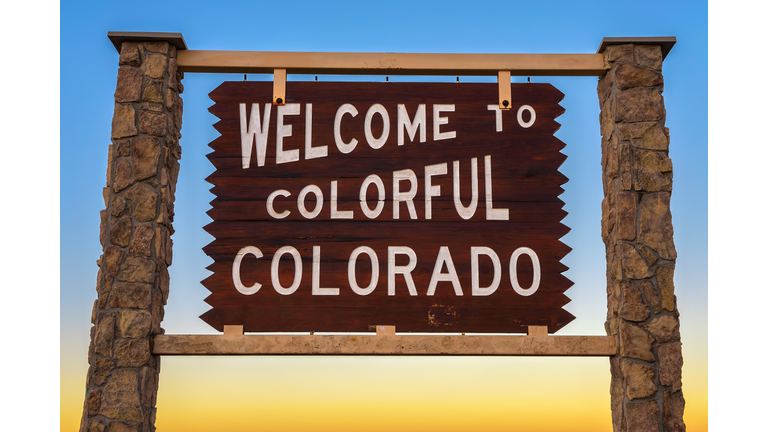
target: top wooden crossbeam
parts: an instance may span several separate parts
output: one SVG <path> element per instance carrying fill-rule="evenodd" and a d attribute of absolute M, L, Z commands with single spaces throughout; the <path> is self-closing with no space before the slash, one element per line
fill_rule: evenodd
<path fill-rule="evenodd" d="M 602 54 L 456 54 L 434 53 L 353 53 L 331 52 L 293 52 L 184 50 L 178 52 L 178 67 L 183 72 L 224 73 L 273 73 L 275 69 L 284 69 L 290 74 L 365 75 L 491 76 L 495 76 L 501 71 L 509 71 L 514 76 L 603 76 L 606 72 Z"/>

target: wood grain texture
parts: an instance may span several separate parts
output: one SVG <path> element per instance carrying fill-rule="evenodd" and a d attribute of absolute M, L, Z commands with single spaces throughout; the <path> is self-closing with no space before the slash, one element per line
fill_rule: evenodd
<path fill-rule="evenodd" d="M 616 354 L 617 346 L 616 336 L 517 336 L 501 335 L 495 336 L 419 335 L 260 335 L 158 335 L 154 337 L 153 353 L 157 355 L 443 355 L 512 356 L 611 356 Z"/>
<path fill-rule="evenodd" d="M 568 269 L 560 261 L 571 249 L 559 240 L 570 230 L 560 222 L 567 214 L 559 197 L 567 178 L 557 170 L 566 158 L 560 151 L 565 145 L 553 135 L 560 126 L 554 119 L 565 111 L 558 103 L 564 95 L 549 84 L 512 84 L 512 109 L 502 112 L 502 132 L 496 132 L 496 114 L 486 107 L 498 103 L 497 84 L 375 83 L 288 82 L 285 102 L 300 104 L 300 114 L 284 116 L 284 124 L 291 124 L 291 135 L 283 138 L 283 150 L 299 150 L 299 161 L 276 164 L 277 107 L 271 106 L 272 82 L 226 82 L 213 91 L 210 112 L 222 119 L 214 125 L 221 135 L 209 144 L 214 151 L 207 156 L 217 170 L 207 178 L 216 196 L 208 213 L 214 221 L 204 228 L 215 239 L 203 249 L 214 261 L 208 268 L 212 273 L 202 284 L 212 293 L 205 301 L 213 307 L 200 318 L 221 332 L 224 325 L 243 325 L 246 332 L 363 331 L 376 324 L 396 325 L 398 332 L 526 332 L 529 325 L 545 325 L 553 333 L 575 318 L 561 307 L 570 301 L 564 293 L 573 283 L 561 274 Z M 265 107 L 271 110 L 265 165 L 258 166 L 254 147 L 250 168 L 242 169 L 240 103 L 246 104 L 249 119 L 252 104 L 258 104 L 263 119 Z M 500 286 L 491 296 L 472 296 L 471 247 L 492 248 L 501 261 Z M 541 282 L 535 294 L 524 297 L 513 290 L 509 258 L 518 247 L 533 248 L 541 264 Z M 275 253 L 282 246 L 292 246 L 300 252 L 302 277 L 297 291 L 285 296 L 273 289 L 270 270 Z M 388 247 L 410 247 L 418 258 L 411 275 L 418 295 L 410 295 L 403 275 L 395 276 L 394 295 L 388 295 Z M 398 104 L 404 104 L 411 120 L 421 103 L 426 107 L 426 140 L 412 142 L 406 132 L 403 146 L 398 144 Z M 389 137 L 379 149 L 366 143 L 365 116 L 372 104 L 382 104 L 390 120 Z M 416 177 L 415 218 L 411 216 L 406 203 L 393 201 L 393 171 L 412 170 Z M 362 254 L 354 267 L 358 285 L 365 287 L 376 276 L 379 281 L 372 293 L 363 296 L 352 292 L 348 278 L 349 256 L 359 246 L 371 247 L 379 261 L 379 272 L 373 276 L 370 258 Z M 462 293 L 459 297 L 450 281 L 438 281 L 433 295 L 426 295 L 441 246 L 448 247 Z M 477 208 L 467 221 L 458 215 L 453 196 L 453 161 L 458 161 L 461 205 L 468 206 L 472 196 L 471 159 L 477 158 Z M 231 266 L 238 251 L 245 246 L 257 246 L 264 256 L 245 255 L 240 273 L 243 284 L 262 283 L 260 291 L 248 296 L 235 290 Z M 296 198 L 307 185 L 316 185 L 324 196 L 321 210 L 312 220 L 301 215 Z M 344 115 L 339 131 L 344 141 L 359 140 L 355 149 L 344 155 L 334 142 L 334 120 L 338 108 L 346 102 L 356 106 L 357 116 Z M 385 194 L 382 213 L 372 220 L 363 215 L 363 206 L 374 208 L 379 198 L 376 187 L 369 187 L 361 204 L 360 190 L 365 178 L 374 173 L 382 180 Z M 440 195 L 431 198 L 431 219 L 426 219 L 425 166 L 445 164 L 447 174 L 431 176 L 432 185 L 441 187 Z M 312 147 L 327 146 L 328 157 L 305 160 L 306 103 L 312 104 Z M 485 156 L 490 156 L 493 209 L 508 209 L 509 220 L 487 220 Z M 439 114 L 448 122 L 439 126 L 441 132 L 456 131 L 456 138 L 434 141 L 433 104 L 454 104 L 456 111 Z M 337 296 L 312 295 L 313 249 L 320 246 L 320 287 L 340 289 Z M 534 271 L 532 261 L 525 255 L 518 260 L 517 277 L 522 288 L 531 286 Z M 278 280 L 283 287 L 291 286 L 295 269 L 292 257 L 285 255 L 279 262 Z M 490 257 L 479 257 L 479 285 L 490 286 L 495 273 Z M 267 212 L 267 196 L 279 188 L 291 194 L 274 200 L 275 212 L 290 211 L 286 219 L 275 219 Z M 352 220 L 334 219 L 331 210 L 331 184 L 337 181 L 338 210 L 354 212 Z M 530 128 L 520 127 L 516 111 L 524 104 L 533 107 L 537 119 Z M 379 114 L 370 123 L 373 137 L 380 137 L 385 126 Z M 319 204 L 311 193 L 305 203 L 309 211 Z M 409 258 L 399 254 L 394 265 L 405 266 Z M 402 190 L 410 189 L 409 181 L 401 181 Z M 394 205 L 399 206 L 399 219 L 394 217 Z M 437 272 L 449 272 L 444 264 Z"/>

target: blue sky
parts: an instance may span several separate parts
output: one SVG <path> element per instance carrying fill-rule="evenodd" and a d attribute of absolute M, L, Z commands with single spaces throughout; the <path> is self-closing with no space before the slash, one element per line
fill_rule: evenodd
<path fill-rule="evenodd" d="M 3 82 L 9 83 L 12 116 L 3 120 L 5 131 L 24 120 L 24 131 L 11 136 L 15 145 L 8 149 L 3 172 L 6 185 L 26 184 L 24 189 L 9 191 L 8 206 L 24 216 L 24 228 L 16 228 L 19 213 L 3 215 L 18 257 L 27 258 L 4 263 L 6 273 L 36 274 L 44 267 L 47 283 L 31 282 L 35 290 L 47 293 L 47 315 L 60 317 L 44 323 L 38 332 L 53 333 L 50 326 L 61 328 L 58 337 L 48 343 L 61 343 L 59 373 L 84 379 L 90 312 L 95 295 L 96 261 L 102 251 L 98 240 L 99 212 L 104 206 L 100 191 L 105 183 L 106 159 L 118 56 L 105 34 L 109 31 L 181 31 L 190 49 L 302 51 L 550 53 L 593 53 L 606 36 L 677 36 L 678 42 L 664 64 L 665 100 L 671 137 L 670 155 L 675 167 L 672 211 L 678 257 L 676 279 L 686 360 L 699 358 L 706 371 L 708 343 L 708 264 L 715 253 L 736 270 L 721 282 L 748 277 L 748 267 L 760 254 L 712 251 L 713 236 L 730 244 L 731 237 L 764 238 L 764 234 L 751 230 L 757 211 L 743 211 L 728 237 L 709 235 L 710 215 L 729 216 L 731 206 L 744 206 L 745 187 L 718 193 L 716 212 L 708 212 L 711 178 L 735 180 L 745 186 L 755 180 L 741 177 L 758 165 L 759 156 L 733 161 L 734 153 L 745 157 L 765 150 L 750 148 L 749 152 L 715 153 L 750 140 L 748 134 L 739 139 L 721 129 L 717 149 L 710 150 L 709 110 L 724 109 L 726 122 L 745 135 L 744 125 L 761 123 L 754 110 L 744 110 L 735 102 L 713 107 L 711 87 L 713 69 L 730 86 L 740 88 L 754 71 L 725 72 L 708 66 L 708 52 L 741 48 L 725 41 L 746 40 L 723 33 L 737 33 L 751 26 L 707 27 L 708 18 L 743 21 L 757 18 L 734 7 L 708 13 L 703 2 L 652 1 L 622 5 L 602 2 L 551 2 L 551 6 L 525 2 L 292 2 L 289 9 L 277 2 L 233 2 L 224 7 L 202 2 L 62 2 L 59 19 L 50 3 L 28 9 L 26 14 L 46 11 L 49 33 L 37 42 L 47 50 L 30 56 L 31 43 L 19 44 L 13 33 L 3 35 L 10 45 L 6 59 L 24 58 L 38 66 L 3 70 Z M 561 197 L 570 216 L 563 222 L 573 230 L 562 240 L 575 250 L 564 260 L 575 285 L 567 293 L 573 300 L 566 308 L 578 317 L 562 334 L 605 334 L 604 251 L 599 232 L 601 188 L 596 78 L 533 78 L 533 82 L 550 82 L 564 93 L 566 113 L 558 119 L 563 126 L 556 135 L 567 144 L 563 173 L 570 178 Z M 212 239 L 201 229 L 209 220 L 205 213 L 212 198 L 204 179 L 212 168 L 205 158 L 208 143 L 216 136 L 206 94 L 224 80 L 239 80 L 243 77 L 188 74 L 185 79 L 182 171 L 177 195 L 171 294 L 164 325 L 168 333 L 200 333 L 213 331 L 196 317 L 207 309 L 200 280 L 208 274 L 203 268 L 210 262 L 200 249 Z M 53 102 L 47 86 L 56 82 L 50 63 L 60 63 L 60 104 Z M 44 113 L 59 120 L 59 143 L 42 131 L 55 130 L 51 123 L 25 113 Z M 18 170 L 27 159 L 43 165 L 34 175 Z M 22 87 L 14 84 L 21 78 L 36 89 L 34 103 Z M 22 276 L 13 285 L 28 288 L 30 278 Z M 720 288 L 751 285 L 744 281 L 716 285 Z M 21 235 L 36 232 L 36 248 Z M 726 177 L 707 168 L 713 164 L 726 169 Z M 50 55 L 60 36 L 60 59 Z M 718 305 L 733 301 L 733 296 L 715 297 Z M 46 189 L 46 194 L 30 193 L 32 187 Z M 29 319 L 16 317 L 12 329 Z M 37 28 L 39 21 L 34 19 L 28 28 Z M 58 206 L 60 221 L 52 219 Z M 23 210 L 11 204 L 24 202 Z M 60 33 L 50 30 L 60 23 Z"/>

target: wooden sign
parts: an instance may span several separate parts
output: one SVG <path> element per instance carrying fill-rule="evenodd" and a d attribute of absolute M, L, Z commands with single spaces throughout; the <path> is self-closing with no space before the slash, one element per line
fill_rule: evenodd
<path fill-rule="evenodd" d="M 481 83 L 288 83 L 285 105 L 272 105 L 272 82 L 226 82 L 213 91 L 211 112 L 222 120 L 214 125 L 221 136 L 210 144 L 213 150 L 208 156 L 216 170 L 207 180 L 214 185 L 210 224 L 204 228 L 215 238 L 204 250 L 213 260 L 212 275 L 202 282 L 212 293 L 205 301 L 213 307 L 200 318 L 221 332 L 224 325 L 243 325 L 246 332 L 366 332 L 376 325 L 395 325 L 398 332 L 525 332 L 528 325 L 546 325 L 553 333 L 575 318 L 561 307 L 570 301 L 563 293 L 573 284 L 561 274 L 567 269 L 560 261 L 571 249 L 558 240 L 570 230 L 560 222 L 566 216 L 560 196 L 567 178 L 557 170 L 566 158 L 560 151 L 565 145 L 553 135 L 560 126 L 554 119 L 565 111 L 559 104 L 563 94 L 549 84 L 513 84 L 510 110 L 498 108 L 498 85 Z"/>

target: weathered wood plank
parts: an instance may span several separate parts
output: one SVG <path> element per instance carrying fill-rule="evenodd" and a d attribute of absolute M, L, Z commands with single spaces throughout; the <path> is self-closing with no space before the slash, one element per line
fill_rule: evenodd
<path fill-rule="evenodd" d="M 404 355 L 452 355 L 501 356 L 608 356 L 615 355 L 617 350 L 616 338 L 612 336 L 510 336 L 506 335 L 492 336 L 454 335 L 395 335 L 161 335 L 155 336 L 153 352 L 157 355 Z"/>

